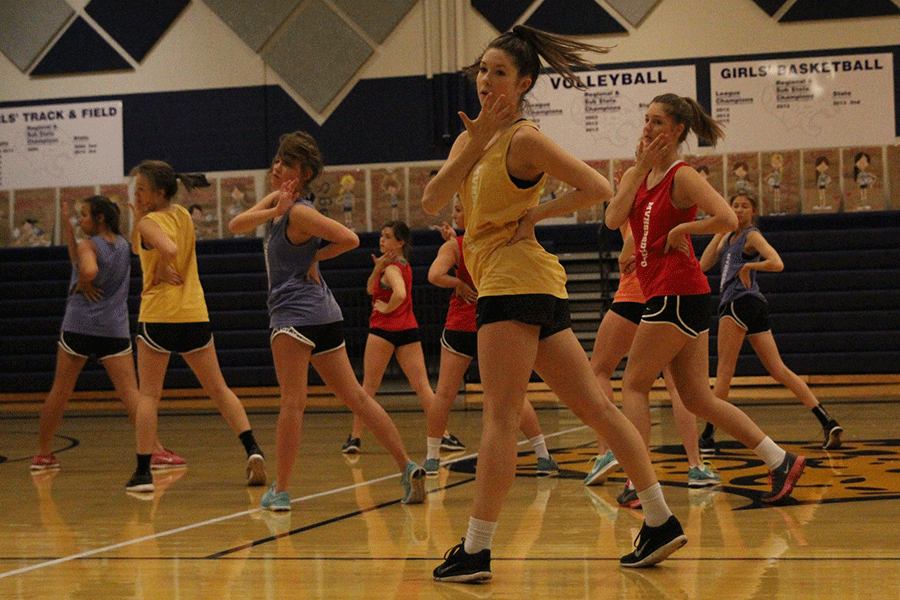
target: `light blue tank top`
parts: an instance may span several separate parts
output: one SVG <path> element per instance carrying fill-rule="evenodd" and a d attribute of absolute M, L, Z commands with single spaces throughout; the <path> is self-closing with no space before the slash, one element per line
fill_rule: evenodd
<path fill-rule="evenodd" d="M 91 302 L 82 293 L 71 294 L 78 280 L 78 266 L 73 264 L 64 319 L 61 330 L 69 332 L 103 337 L 130 338 L 130 333 L 127 301 L 130 281 L 130 267 L 131 255 L 129 243 L 121 236 L 117 236 L 114 242 L 110 242 L 100 236 L 91 236 L 91 240 L 95 245 L 97 252 L 98 273 L 93 283 L 95 287 L 101 289 L 102 297 L 98 302 Z"/>
<path fill-rule="evenodd" d="M 751 285 L 747 289 L 736 275 L 744 264 L 760 261 L 761 257 L 758 253 L 752 256 L 745 255 L 743 251 L 747 237 L 751 231 L 758 231 L 757 227 L 750 227 L 739 235 L 730 238 L 723 247 L 720 258 L 721 276 L 719 289 L 721 297 L 720 306 L 725 305 L 743 296 L 752 295 L 766 301 L 760 290 L 756 280 L 756 271 L 751 269 L 750 274 Z"/>
<path fill-rule="evenodd" d="M 267 226 L 264 245 L 269 288 L 268 306 L 270 317 L 270 328 L 291 327 L 327 324 L 342 321 L 342 313 L 331 291 L 320 276 L 321 286 L 306 277 L 322 239 L 315 236 L 302 245 L 294 245 L 286 236 L 290 211 L 277 221 L 270 221 Z M 311 198 L 303 198 L 297 201 L 314 209 Z"/>

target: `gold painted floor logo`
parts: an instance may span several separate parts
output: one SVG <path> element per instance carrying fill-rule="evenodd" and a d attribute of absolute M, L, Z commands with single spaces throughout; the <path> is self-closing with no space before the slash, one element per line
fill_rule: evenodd
<path fill-rule="evenodd" d="M 900 440 L 863 440 L 844 443 L 841 449 L 825 452 L 817 444 L 801 443 L 781 443 L 786 450 L 806 457 L 806 467 L 791 496 L 784 504 L 829 503 L 892 499 L 900 499 Z M 718 453 L 705 459 L 722 478 L 721 491 L 745 497 L 753 502 L 745 508 L 763 507 L 760 496 L 770 490 L 767 470 L 761 460 L 739 442 L 718 442 Z M 671 445 L 652 448 L 651 455 L 660 482 L 665 486 L 688 487 L 688 462 L 682 446 Z M 559 466 L 561 478 L 583 480 L 591 466 L 591 460 L 596 455 L 594 446 L 551 449 L 551 454 Z M 517 463 L 517 477 L 537 477 L 536 455 L 529 451 L 519 452 Z M 475 473 L 475 457 L 452 464 L 452 471 Z M 625 482 L 625 473 L 620 470 L 609 478 L 614 484 Z"/>

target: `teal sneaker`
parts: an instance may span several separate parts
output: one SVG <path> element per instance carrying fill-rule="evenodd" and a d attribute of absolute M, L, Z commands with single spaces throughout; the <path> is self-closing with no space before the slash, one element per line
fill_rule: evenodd
<path fill-rule="evenodd" d="M 410 461 L 405 468 L 401 480 L 401 484 L 404 490 L 404 495 L 401 501 L 402 504 L 415 504 L 424 502 L 426 495 L 424 483 L 425 483 L 426 471 L 414 462 Z"/>
<path fill-rule="evenodd" d="M 279 512 L 290 511 L 291 507 L 290 497 L 287 491 L 275 493 L 275 484 L 273 483 L 261 498 L 260 504 L 263 509 Z"/>
<path fill-rule="evenodd" d="M 430 458 L 426 459 L 423 465 L 424 470 L 427 477 L 437 477 L 440 466 L 440 460 L 436 458 Z"/>
<path fill-rule="evenodd" d="M 602 485 L 607 480 L 608 476 L 618 468 L 619 463 L 610 449 L 605 454 L 596 456 L 593 460 L 593 465 L 584 481 L 584 485 L 588 486 L 597 485 Z"/>
<path fill-rule="evenodd" d="M 558 465 L 552 457 L 544 458 L 538 456 L 536 471 L 538 477 L 545 477 L 558 475 L 559 471 Z"/>
<path fill-rule="evenodd" d="M 703 465 L 690 467 L 688 473 L 688 483 L 689 487 L 700 487 L 713 486 L 721 484 L 721 477 L 710 467 L 709 463 L 704 463 Z"/>

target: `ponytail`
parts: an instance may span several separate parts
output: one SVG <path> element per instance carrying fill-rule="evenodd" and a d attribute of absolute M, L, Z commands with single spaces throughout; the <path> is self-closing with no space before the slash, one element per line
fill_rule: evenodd
<path fill-rule="evenodd" d="M 672 118 L 675 123 L 684 125 L 684 129 L 678 141 L 683 142 L 690 131 L 694 132 L 700 140 L 715 146 L 718 140 L 724 138 L 724 132 L 720 123 L 707 114 L 701 105 L 691 97 L 682 97 L 672 93 L 667 93 L 655 97 L 651 103 L 656 103 L 663 106 L 668 116 Z"/>

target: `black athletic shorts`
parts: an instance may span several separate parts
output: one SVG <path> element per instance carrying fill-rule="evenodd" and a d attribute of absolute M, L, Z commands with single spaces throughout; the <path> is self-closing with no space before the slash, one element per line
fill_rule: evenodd
<path fill-rule="evenodd" d="M 60 332 L 59 346 L 70 355 L 87 358 L 94 354 L 99 362 L 110 357 L 130 354 L 132 347 L 130 338 L 121 338 L 96 336 L 64 331 Z"/>
<path fill-rule="evenodd" d="M 210 322 L 170 323 L 146 323 L 142 322 L 138 324 L 139 329 L 137 337 L 144 340 L 151 348 L 160 352 L 185 354 L 205 348 L 213 343 L 213 339 Z"/>
<path fill-rule="evenodd" d="M 327 353 L 345 346 L 345 340 L 343 334 L 343 321 L 332 322 L 334 323 L 315 325 L 273 328 L 270 337 L 270 343 L 278 334 L 286 334 L 303 343 L 312 346 L 311 356 Z"/>
<path fill-rule="evenodd" d="M 442 346 L 448 350 L 454 353 L 467 358 L 472 359 L 477 355 L 477 332 L 469 331 L 461 331 L 449 330 L 445 328 L 442 333 L 441 342 Z"/>
<path fill-rule="evenodd" d="M 386 340 L 396 347 L 407 345 L 421 341 L 418 327 L 396 331 L 392 331 L 379 328 L 370 328 L 369 333 Z"/>
<path fill-rule="evenodd" d="M 476 307 L 476 325 L 480 327 L 491 323 L 507 321 L 517 321 L 530 325 L 540 326 L 539 339 L 544 339 L 571 327 L 568 299 L 563 299 L 547 294 L 522 294 L 520 295 L 488 296 L 479 298 Z"/>
<path fill-rule="evenodd" d="M 629 302 L 613 302 L 610 307 L 609 310 L 621 316 L 636 325 L 639 325 L 645 308 L 645 303 Z"/>
<path fill-rule="evenodd" d="M 744 295 L 727 304 L 720 306 L 718 314 L 720 319 L 727 317 L 733 319 L 737 325 L 746 331 L 747 335 L 752 335 L 765 332 L 770 330 L 768 306 L 764 300 L 752 295 Z"/>
<path fill-rule="evenodd" d="M 684 333 L 692 338 L 696 338 L 701 334 L 709 329 L 711 295 L 708 293 L 695 295 L 684 295 L 656 296 L 647 301 L 642 320 L 643 322 L 654 323 L 669 323 L 677 327 Z"/>

